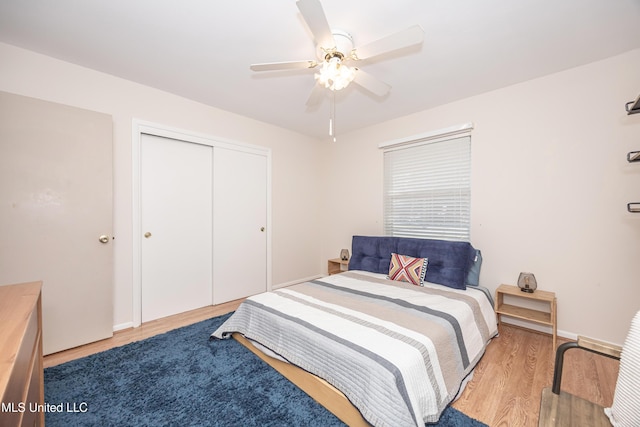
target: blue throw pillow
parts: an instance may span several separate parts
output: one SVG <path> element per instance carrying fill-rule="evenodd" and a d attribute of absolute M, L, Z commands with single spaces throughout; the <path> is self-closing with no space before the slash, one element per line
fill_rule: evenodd
<path fill-rule="evenodd" d="M 466 282 L 467 286 L 479 286 L 479 279 L 480 271 L 482 263 L 482 256 L 481 251 L 476 249 L 476 255 L 472 266 L 468 274 Z"/>

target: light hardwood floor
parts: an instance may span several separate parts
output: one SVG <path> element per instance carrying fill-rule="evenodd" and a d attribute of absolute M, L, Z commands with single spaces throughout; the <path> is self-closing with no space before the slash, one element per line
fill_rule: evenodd
<path fill-rule="evenodd" d="M 85 345 L 64 351 L 44 356 L 44 368 L 53 366 L 126 344 L 137 341 L 181 327 L 196 323 L 203 320 L 222 315 L 235 310 L 243 299 L 214 306 L 210 306 L 144 323 L 139 328 L 131 328 L 115 332 L 112 338 L 107 339 Z"/>
<path fill-rule="evenodd" d="M 554 357 L 551 336 L 503 324 L 499 335 L 490 343 L 484 356 L 475 370 L 473 380 L 469 382 L 463 394 L 453 405 L 457 409 L 491 427 L 533 427 L 537 425 L 541 393 L 543 388 L 552 384 Z M 617 361 L 581 350 L 571 350 L 566 353 L 562 386 L 563 390 L 604 406 L 611 405 L 619 365 Z M 45 368 L 126 344 L 235 310 L 241 301 L 239 300 L 212 307 L 208 307 L 146 323 L 139 327 L 116 332 L 112 338 L 44 357 Z M 566 341 L 560 338 L 559 343 Z"/>
<path fill-rule="evenodd" d="M 552 348 L 552 340 L 551 336 L 508 325 L 502 324 L 499 335 L 489 345 L 485 354 L 475 370 L 473 380 L 469 382 L 461 397 L 451 405 L 464 413 L 485 423 L 492 427 L 534 427 L 538 425 L 539 408 L 542 389 L 552 384 L 555 352 Z M 585 351 L 572 349 L 565 353 L 564 366 L 561 385 L 563 390 L 604 406 L 611 406 L 619 365 L 618 361 Z M 568 341 L 559 337 L 558 344 Z"/>

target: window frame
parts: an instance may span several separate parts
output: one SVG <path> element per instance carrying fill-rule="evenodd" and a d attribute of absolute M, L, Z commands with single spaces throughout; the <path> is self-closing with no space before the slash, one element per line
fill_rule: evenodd
<path fill-rule="evenodd" d="M 465 124 L 381 144 L 379 148 L 383 149 L 383 225 L 385 235 L 403 237 L 413 237 L 460 241 L 470 241 L 471 215 L 471 137 L 472 123 Z M 398 217 L 414 214 L 413 218 L 399 225 Z M 427 178 L 427 182 L 412 182 L 414 178 L 419 180 Z M 420 165 L 432 164 L 432 169 Z M 393 179 L 389 176 L 389 172 L 396 175 Z M 416 175 L 413 170 L 423 170 Z M 389 213 L 394 209 L 397 213 Z M 396 162 L 392 166 L 389 162 Z M 393 172 L 388 169 L 395 168 Z"/>

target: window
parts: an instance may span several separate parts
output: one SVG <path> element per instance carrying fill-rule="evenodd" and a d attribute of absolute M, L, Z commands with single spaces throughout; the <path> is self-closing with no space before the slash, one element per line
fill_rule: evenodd
<path fill-rule="evenodd" d="M 380 145 L 384 150 L 384 229 L 387 236 L 414 237 L 466 241 L 470 240 L 470 171 L 471 162 L 469 124 L 464 131 L 442 137 L 443 131 L 410 141 Z"/>

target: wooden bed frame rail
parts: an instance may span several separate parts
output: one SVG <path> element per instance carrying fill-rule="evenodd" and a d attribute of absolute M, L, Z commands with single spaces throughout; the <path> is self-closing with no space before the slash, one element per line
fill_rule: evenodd
<path fill-rule="evenodd" d="M 290 364 L 269 356 L 260 351 L 247 339 L 239 333 L 232 333 L 233 338 L 243 345 L 294 384 L 349 426 L 356 427 L 369 427 L 370 425 L 362 416 L 358 409 L 354 406 L 343 393 L 324 380 L 294 365 Z"/>

